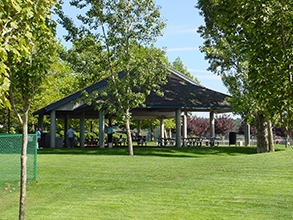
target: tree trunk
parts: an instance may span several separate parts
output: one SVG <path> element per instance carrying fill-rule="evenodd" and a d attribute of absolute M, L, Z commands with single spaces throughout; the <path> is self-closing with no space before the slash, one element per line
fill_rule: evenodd
<path fill-rule="evenodd" d="M 19 214 L 19 218 L 20 220 L 24 220 L 25 218 L 25 208 L 26 196 L 26 192 L 27 172 L 27 152 L 28 132 L 28 111 L 25 111 L 23 116 L 22 133 L 22 142 L 21 161 L 21 174 L 20 195 Z"/>
<path fill-rule="evenodd" d="M 269 151 L 268 144 L 268 136 L 267 127 L 267 123 L 264 119 L 264 118 L 263 114 L 258 114 L 257 117 L 257 152 L 260 153 L 264 153 Z"/>
<path fill-rule="evenodd" d="M 273 134 L 272 129 L 272 125 L 271 121 L 268 121 L 268 127 L 267 125 L 268 134 L 269 150 L 269 152 L 273 152 L 275 151 L 274 146 Z"/>
<path fill-rule="evenodd" d="M 132 139 L 131 135 L 130 124 L 129 109 L 127 109 L 126 112 L 126 119 L 127 117 L 125 124 L 127 133 L 127 137 L 128 145 L 129 155 L 132 156 L 134 155 L 133 150 Z"/>
<path fill-rule="evenodd" d="M 141 127 L 142 121 L 140 119 L 138 122 L 138 135 L 141 135 Z"/>
<path fill-rule="evenodd" d="M 168 130 L 164 129 L 164 137 L 168 138 L 167 131 Z"/>

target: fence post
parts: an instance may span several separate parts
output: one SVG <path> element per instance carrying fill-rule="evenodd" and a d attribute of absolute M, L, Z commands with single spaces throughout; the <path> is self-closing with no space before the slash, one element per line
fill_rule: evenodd
<path fill-rule="evenodd" d="M 36 131 L 35 146 L 34 153 L 35 153 L 34 168 L 34 179 L 36 183 L 37 180 L 37 152 L 38 140 L 38 136 Z"/>

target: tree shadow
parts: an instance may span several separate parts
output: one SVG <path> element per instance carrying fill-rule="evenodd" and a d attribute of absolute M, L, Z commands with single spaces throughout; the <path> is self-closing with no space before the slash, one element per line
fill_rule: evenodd
<path fill-rule="evenodd" d="M 150 156 L 173 157 L 192 157 L 217 156 L 224 156 L 231 155 L 229 156 L 243 155 L 256 154 L 257 150 L 256 146 L 251 146 L 247 147 L 178 147 L 134 147 L 134 155 L 139 156 Z M 106 155 L 110 156 L 113 155 L 120 156 L 118 155 L 124 156 L 128 155 L 128 147 L 118 147 L 116 148 L 72 148 L 68 149 L 64 148 L 60 149 L 46 149 L 38 150 L 38 154 L 56 154 L 79 155 Z"/>

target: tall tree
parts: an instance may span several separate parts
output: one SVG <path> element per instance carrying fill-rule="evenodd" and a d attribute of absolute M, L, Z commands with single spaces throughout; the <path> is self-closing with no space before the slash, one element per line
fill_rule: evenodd
<path fill-rule="evenodd" d="M 74 71 L 75 76 L 78 81 L 77 82 L 78 88 L 83 88 L 93 83 L 94 83 L 107 76 L 102 64 L 100 57 L 102 52 L 101 49 L 101 43 L 96 41 L 96 39 L 90 36 L 84 36 L 86 37 L 74 41 L 70 49 L 63 48 L 59 50 L 59 54 L 62 60 L 66 62 Z"/>
<path fill-rule="evenodd" d="M 78 29 L 71 20 L 60 11 L 61 24 L 67 29 L 69 34 L 66 39 L 74 42 L 77 40 L 91 39 L 99 45 L 96 49 L 100 51 L 99 55 L 100 71 L 109 76 L 107 90 L 98 95 L 104 99 L 101 106 L 110 114 L 116 114 L 125 122 L 129 151 L 129 155 L 133 155 L 133 149 L 130 128 L 131 109 L 143 105 L 146 97 L 152 90 L 159 93 L 160 85 L 165 83 L 167 68 L 164 51 L 157 49 L 152 45 L 161 34 L 165 24 L 161 18 L 160 9 L 153 0 L 121 0 L 117 1 L 107 0 L 73 0 L 69 3 L 77 8 L 87 10 L 84 14 L 77 17 L 82 24 Z M 120 72 L 124 73 L 123 77 L 119 77 Z"/>
<path fill-rule="evenodd" d="M 22 127 L 22 134 L 21 173 L 21 189 L 20 196 L 19 219 L 25 219 L 25 213 L 26 189 L 27 171 L 26 163 L 27 157 L 28 117 L 28 113 L 33 99 L 46 71 L 51 63 L 50 57 L 54 52 L 55 43 L 54 38 L 54 24 L 50 22 L 51 16 L 51 9 L 57 2 L 53 0 L 29 0 L 25 1 L 19 0 L 10 1 L 5 0 L 0 2 L 0 18 L 2 25 L 0 43 L 1 53 L 4 57 L 1 61 L 1 67 L 5 66 L 6 75 L 10 81 L 9 93 L 10 99 L 10 103 Z M 19 105 L 16 103 L 22 103 Z"/>
<path fill-rule="evenodd" d="M 274 123 L 278 120 L 288 127 L 292 126 L 292 116 L 291 111 L 293 104 L 291 96 L 293 91 L 292 82 L 291 59 L 293 38 L 291 38 L 293 31 L 292 20 L 293 6 L 291 2 L 287 0 L 281 1 L 271 0 L 265 1 L 256 1 L 250 0 L 246 1 L 238 0 L 234 1 L 228 0 L 219 1 L 203 0 L 199 0 L 197 6 L 200 10 L 200 12 L 205 18 L 205 26 L 202 26 L 199 31 L 205 39 L 204 47 L 201 49 L 206 53 L 206 57 L 210 62 L 210 70 L 222 76 L 223 81 L 233 96 L 230 101 L 235 110 L 242 115 L 249 121 L 255 119 L 259 124 L 257 129 L 267 129 L 266 124 L 270 124 L 271 119 Z M 266 136 L 266 132 L 259 131 L 259 137 L 264 139 L 258 142 L 259 152 L 266 152 L 267 147 L 260 144 L 269 145 Z"/>
<path fill-rule="evenodd" d="M 37 110 L 45 106 L 66 96 L 76 91 L 76 89 L 79 89 L 78 84 L 78 80 L 70 65 L 65 62 L 66 61 L 61 60 L 57 53 L 51 57 L 52 63 L 51 68 L 47 70 L 47 72 L 42 81 L 36 94 L 32 104 L 32 109 L 31 107 L 32 112 Z M 63 51 L 62 45 L 57 44 L 58 51 Z"/>
<path fill-rule="evenodd" d="M 181 57 L 177 57 L 172 63 L 171 65 L 172 67 L 173 68 L 177 70 L 188 77 L 199 83 L 198 79 L 191 74 L 184 65 L 181 59 L 179 58 Z"/>
<path fill-rule="evenodd" d="M 29 54 L 29 49 L 30 39 L 29 41 L 30 36 L 22 33 L 30 33 L 30 28 L 28 20 L 30 19 L 31 15 L 30 16 L 31 10 L 23 10 L 22 7 L 26 7 L 24 2 L 20 1 L 6 0 L 0 1 L 0 23 L 1 27 L 0 36 L 0 54 L 1 58 L 0 63 L 0 106 L 5 107 L 10 106 L 8 96 L 8 92 L 10 84 L 9 73 L 9 66 L 7 66 L 8 58 L 8 54 L 13 54 L 16 59 L 21 57 L 21 55 L 25 55 Z"/>

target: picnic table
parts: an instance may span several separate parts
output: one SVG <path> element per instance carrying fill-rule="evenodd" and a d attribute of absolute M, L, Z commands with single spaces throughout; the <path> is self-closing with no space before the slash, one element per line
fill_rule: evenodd
<path fill-rule="evenodd" d="M 144 146 L 143 145 L 147 146 L 146 136 L 139 135 L 137 136 L 133 136 L 132 139 L 133 142 L 137 142 L 137 146 L 138 145 Z M 113 144 L 115 147 L 119 146 L 119 147 L 123 146 L 127 146 L 127 138 L 123 138 L 121 137 L 119 138 L 114 138 L 113 140 Z"/>
<path fill-rule="evenodd" d="M 210 140 L 208 141 L 206 141 L 206 146 L 209 147 L 218 147 L 219 145 L 219 141 L 216 141 L 215 138 L 210 138 Z"/>
<path fill-rule="evenodd" d="M 172 145 L 170 146 L 175 145 L 176 141 L 174 138 L 163 138 L 159 137 L 158 140 L 158 145 L 163 146 Z"/>
<path fill-rule="evenodd" d="M 182 146 L 193 147 L 203 147 L 205 142 L 205 146 L 210 147 L 217 147 L 219 146 L 219 142 L 216 142 L 214 137 L 209 140 L 205 140 L 201 137 L 190 137 L 186 138 L 182 138 Z M 174 138 L 160 138 L 162 137 L 158 138 L 158 145 L 165 147 L 166 146 L 174 146 L 176 143 L 176 139 Z"/>
<path fill-rule="evenodd" d="M 202 147 L 203 139 L 202 137 L 191 137 L 187 138 L 182 138 L 182 142 L 183 146 L 198 147 Z"/>
<path fill-rule="evenodd" d="M 133 136 L 132 139 L 133 142 L 137 142 L 137 145 L 139 145 L 143 146 L 145 144 L 146 147 L 147 145 L 146 136 L 140 135 L 136 135 L 138 136 Z"/>
<path fill-rule="evenodd" d="M 127 138 L 123 138 L 121 137 L 119 138 L 113 138 L 113 144 L 115 147 L 120 146 L 118 147 L 125 146 L 126 146 L 127 140 Z"/>

